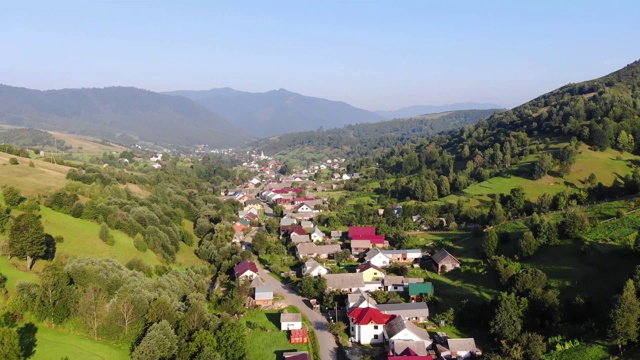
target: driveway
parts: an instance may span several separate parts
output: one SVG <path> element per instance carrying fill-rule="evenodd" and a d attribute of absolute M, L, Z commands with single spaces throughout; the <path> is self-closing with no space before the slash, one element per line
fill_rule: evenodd
<path fill-rule="evenodd" d="M 286 286 L 281 283 L 270 275 L 259 265 L 259 275 L 265 284 L 274 288 L 274 292 L 283 295 L 287 303 L 298 307 L 304 315 L 308 318 L 316 332 L 320 350 L 320 356 L 322 360 L 337 360 L 337 346 L 333 335 L 328 330 L 328 323 L 324 316 L 317 312 L 311 309 L 303 302 L 303 298 L 294 290 Z"/>

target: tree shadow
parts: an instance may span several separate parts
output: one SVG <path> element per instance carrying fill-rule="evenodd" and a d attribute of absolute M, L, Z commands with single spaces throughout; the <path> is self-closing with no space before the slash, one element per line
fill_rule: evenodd
<path fill-rule="evenodd" d="M 32 357 L 35 353 L 35 349 L 37 344 L 36 335 L 38 329 L 37 326 L 32 323 L 28 323 L 17 329 L 19 338 L 19 342 L 22 353 L 22 356 L 26 359 Z"/>
<path fill-rule="evenodd" d="M 49 234 L 45 234 L 45 242 L 46 248 L 45 253 L 42 258 L 46 260 L 52 260 L 55 258 L 56 250 L 56 244 L 55 240 L 53 236 Z"/>

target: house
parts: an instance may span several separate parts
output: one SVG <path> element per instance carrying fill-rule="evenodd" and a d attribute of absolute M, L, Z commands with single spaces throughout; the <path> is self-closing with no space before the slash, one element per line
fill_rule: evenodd
<path fill-rule="evenodd" d="M 305 229 L 309 228 L 313 228 L 314 226 L 313 222 L 311 221 L 302 221 L 300 225 L 301 225 L 301 227 Z"/>
<path fill-rule="evenodd" d="M 351 240 L 370 240 L 371 244 L 375 244 L 381 246 L 385 246 L 385 240 L 383 235 L 376 235 L 376 227 L 372 226 L 365 227 L 359 226 L 349 227 L 348 235 Z"/>
<path fill-rule="evenodd" d="M 378 304 L 378 308 L 381 312 L 385 314 L 389 314 L 399 316 L 403 318 L 412 322 L 424 322 L 428 321 L 428 317 L 429 313 L 428 305 L 424 302 L 417 302 L 415 303 L 409 303 L 387 304 Z"/>
<path fill-rule="evenodd" d="M 302 329 L 302 318 L 301 313 L 287 313 L 286 311 L 280 314 L 280 323 L 281 331 L 285 331 L 297 329 Z"/>
<path fill-rule="evenodd" d="M 314 277 L 314 278 L 319 276 L 321 277 L 329 273 L 329 270 L 313 259 L 310 259 L 304 263 L 302 267 L 302 275 L 304 276 L 308 275 Z"/>
<path fill-rule="evenodd" d="M 387 291 L 401 292 L 404 291 L 405 284 L 404 283 L 404 277 L 400 276 L 390 275 L 386 276 L 385 276 L 383 280 L 384 290 Z"/>
<path fill-rule="evenodd" d="M 332 245 L 321 245 L 319 246 L 311 242 L 301 243 L 296 246 L 296 253 L 298 258 L 300 259 L 305 256 L 310 257 L 317 257 L 325 259 L 341 250 L 340 245 L 336 244 Z"/>
<path fill-rule="evenodd" d="M 421 342 L 420 348 L 413 348 L 414 352 L 424 355 L 427 355 L 427 348 L 433 343 L 428 332 L 424 329 L 417 326 L 401 316 L 396 316 L 386 324 L 384 331 L 385 337 L 389 342 L 390 349 L 394 349 L 395 343 L 401 341 L 410 341 Z M 396 349 L 395 353 L 401 353 L 405 349 Z"/>
<path fill-rule="evenodd" d="M 155 169 L 159 169 L 163 167 L 163 163 L 159 163 L 157 162 L 150 165 Z"/>
<path fill-rule="evenodd" d="M 481 350 L 476 347 L 475 340 L 472 338 L 462 338 L 460 339 L 447 339 L 448 345 L 449 354 L 441 354 L 444 358 L 459 359 L 463 359 L 473 357 L 478 357 L 482 355 Z"/>
<path fill-rule="evenodd" d="M 365 282 L 369 282 L 382 280 L 385 275 L 380 268 L 368 262 L 362 264 L 356 268 L 356 273 L 362 273 Z"/>
<path fill-rule="evenodd" d="M 382 254 L 386 255 L 389 258 L 394 262 L 412 262 L 422 257 L 422 252 L 418 249 L 403 249 L 399 250 L 382 250 Z"/>
<path fill-rule="evenodd" d="M 390 265 L 391 261 L 391 259 L 383 253 L 380 249 L 376 248 L 373 248 L 367 252 L 365 257 L 364 260 L 370 263 L 379 267 L 386 267 Z"/>
<path fill-rule="evenodd" d="M 346 300 L 345 299 L 347 311 L 357 308 L 372 307 L 376 308 L 377 303 L 369 294 L 359 290 L 355 292 L 347 295 Z"/>
<path fill-rule="evenodd" d="M 253 221 L 258 221 L 259 217 L 259 216 L 254 213 L 250 212 L 248 213 L 241 218 L 243 219 L 250 222 L 250 223 Z"/>
<path fill-rule="evenodd" d="M 258 268 L 255 262 L 251 262 L 244 259 L 243 261 L 234 266 L 234 273 L 237 280 L 245 279 L 252 280 L 258 276 Z"/>
<path fill-rule="evenodd" d="M 163 154 L 161 153 L 157 154 L 155 154 L 150 157 L 150 161 L 154 162 L 161 161 L 162 159 Z"/>
<path fill-rule="evenodd" d="M 332 240 L 340 240 L 342 236 L 342 231 L 336 230 L 330 232 L 330 236 Z"/>
<path fill-rule="evenodd" d="M 250 225 L 249 221 L 248 221 L 244 219 L 239 219 L 239 220 L 235 222 L 232 226 L 235 231 L 242 231 L 249 227 Z"/>
<path fill-rule="evenodd" d="M 273 287 L 269 286 L 258 286 L 254 288 L 254 296 L 253 300 L 252 305 L 263 307 L 264 306 L 269 306 L 273 304 Z"/>
<path fill-rule="evenodd" d="M 351 178 L 352 177 L 347 174 L 343 174 L 341 177 L 342 180 L 350 180 Z"/>
<path fill-rule="evenodd" d="M 335 290 L 351 293 L 359 290 L 364 291 L 365 287 L 365 283 L 362 274 L 358 273 L 341 273 L 339 274 L 326 274 L 324 277 L 327 283 L 326 291 Z"/>
<path fill-rule="evenodd" d="M 355 308 L 348 312 L 349 322 L 349 328 L 351 337 L 357 342 L 361 344 L 369 344 L 382 343 L 385 341 L 384 330 L 386 324 L 393 319 L 394 315 L 386 315 L 380 312 L 377 308 L 367 307 L 365 308 Z"/>
<path fill-rule="evenodd" d="M 296 219 L 283 217 L 280 221 L 280 226 L 291 226 L 297 224 L 297 220 Z"/>
<path fill-rule="evenodd" d="M 292 232 L 290 236 L 290 240 L 295 244 L 305 243 L 306 242 L 310 242 L 310 238 L 308 234 L 301 235 L 295 232 Z"/>
<path fill-rule="evenodd" d="M 313 212 L 313 208 L 304 203 L 301 204 L 295 207 L 295 211 L 296 211 L 299 213 L 306 213 Z"/>
<path fill-rule="evenodd" d="M 361 253 L 368 251 L 371 247 L 371 242 L 368 240 L 351 240 L 351 251 L 352 255 L 357 257 Z"/>
<path fill-rule="evenodd" d="M 461 263 L 447 251 L 443 249 L 439 251 L 439 252 L 432 256 L 433 264 L 433 268 L 438 274 L 445 273 L 454 269 L 460 268 Z"/>
<path fill-rule="evenodd" d="M 424 282 L 422 283 L 410 283 L 408 286 L 409 296 L 412 302 L 420 302 L 424 301 L 425 297 L 428 295 L 432 295 L 434 292 L 433 284 L 430 282 Z"/>
<path fill-rule="evenodd" d="M 324 239 L 324 234 L 316 225 L 312 230 L 310 236 L 312 241 L 314 242 L 323 241 Z"/>
<path fill-rule="evenodd" d="M 262 210 L 263 209 L 263 205 L 261 201 L 258 199 L 249 199 L 244 202 L 244 210 L 247 211 L 250 209 Z"/>
<path fill-rule="evenodd" d="M 305 351 L 301 352 L 287 352 L 283 353 L 283 359 L 286 360 L 311 360 L 311 357 L 309 353 Z"/>

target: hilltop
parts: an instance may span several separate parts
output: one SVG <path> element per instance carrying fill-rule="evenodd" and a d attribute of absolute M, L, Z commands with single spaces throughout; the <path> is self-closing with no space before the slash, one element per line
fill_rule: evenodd
<path fill-rule="evenodd" d="M 445 105 L 417 105 L 390 111 L 376 111 L 375 113 L 387 119 L 396 119 L 413 117 L 421 115 L 432 114 L 454 111 L 467 110 L 477 110 L 500 109 L 503 107 L 499 105 L 490 103 L 477 103 L 468 102 L 464 103 L 457 103 Z"/>
<path fill-rule="evenodd" d="M 473 124 L 487 118 L 498 110 L 471 110 L 448 112 L 380 122 L 352 125 L 339 128 L 280 135 L 256 141 L 246 146 L 272 155 L 283 156 L 300 160 L 323 160 L 327 157 L 334 158 L 358 157 L 375 154 L 401 143 L 410 143 L 434 134 L 461 126 Z"/>
<path fill-rule="evenodd" d="M 208 144 L 217 147 L 228 147 L 238 145 L 250 138 L 245 132 L 206 108 L 186 98 L 170 96 L 131 87 L 87 88 L 40 91 L 4 85 L 0 85 L 0 124 L 34 128 L 87 135 L 128 144 L 135 143 L 139 140 L 157 143 L 183 145 Z"/>
<path fill-rule="evenodd" d="M 382 120 L 383 117 L 372 112 L 354 107 L 346 103 L 319 98 L 306 96 L 283 89 L 269 91 L 262 93 L 254 93 L 239 91 L 229 88 L 222 88 L 202 91 L 173 91 L 166 94 L 186 97 L 204 106 L 227 119 L 237 126 L 247 129 L 256 137 L 265 137 L 285 133 L 315 130 L 321 127 L 326 128 L 340 127 L 349 124 L 355 124 Z"/>

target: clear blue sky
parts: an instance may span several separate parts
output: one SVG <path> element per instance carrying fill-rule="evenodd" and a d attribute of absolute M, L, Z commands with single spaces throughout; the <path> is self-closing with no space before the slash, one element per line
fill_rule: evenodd
<path fill-rule="evenodd" d="M 562 85 L 604 75 L 640 58 L 640 1 L 563 1 L 474 0 L 470 1 L 305 1 L 95 1 L 91 0 L 59 1 L 0 0 L 0 83 L 39 89 L 125 85 L 159 91 L 229 87 L 246 91 L 265 91 L 282 88 L 308 95 L 340 100 L 371 110 L 384 110 L 418 104 L 438 105 L 456 102 L 494 102 L 509 108 Z"/>

